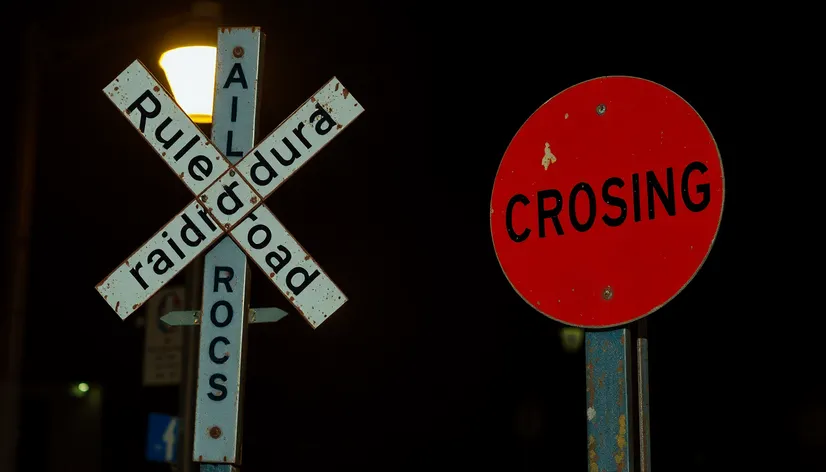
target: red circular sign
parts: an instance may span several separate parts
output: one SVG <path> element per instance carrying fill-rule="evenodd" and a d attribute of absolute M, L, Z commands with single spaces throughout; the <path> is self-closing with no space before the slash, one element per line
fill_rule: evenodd
<path fill-rule="evenodd" d="M 533 307 L 552 319 L 579 327 L 609 327 L 631 322 L 657 310 L 681 291 L 701 267 L 717 234 L 723 209 L 724 181 L 720 155 L 710 131 L 695 110 L 677 94 L 656 83 L 633 77 L 602 77 L 567 88 L 540 107 L 520 129 L 505 152 L 496 176 L 491 201 L 491 230 L 495 250 L 504 273 L 517 292 Z"/>

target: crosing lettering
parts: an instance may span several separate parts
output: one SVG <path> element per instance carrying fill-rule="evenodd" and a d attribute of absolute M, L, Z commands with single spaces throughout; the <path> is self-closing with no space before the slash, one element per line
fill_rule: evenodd
<path fill-rule="evenodd" d="M 567 200 L 567 221 L 575 232 L 588 232 L 597 221 L 597 197 L 592 185 L 581 181 L 570 190 Z M 652 220 L 664 214 L 674 216 L 677 211 L 677 197 L 675 193 L 673 169 L 669 167 L 666 172 L 664 187 L 653 170 L 645 172 L 645 184 L 647 219 Z M 536 219 L 539 238 L 545 238 L 547 234 L 546 221 L 550 219 L 557 236 L 566 235 L 561 216 L 566 207 L 562 193 L 557 189 L 542 189 L 536 193 Z M 690 184 L 691 175 L 696 172 L 702 175 L 709 170 L 702 162 L 696 161 L 687 165 L 680 178 L 680 199 L 687 210 L 691 212 L 701 212 L 707 208 L 711 199 L 710 184 L 706 182 L 694 185 L 693 190 Z M 607 227 L 617 227 L 627 222 L 628 212 L 627 200 L 620 195 L 627 182 L 618 177 L 609 177 L 603 184 L 601 190 L 601 199 L 608 207 L 600 219 Z M 513 217 L 518 207 L 529 207 L 532 201 L 525 195 L 516 193 L 509 201 L 506 208 L 505 219 L 506 229 L 511 240 L 518 243 L 525 241 L 532 232 L 532 228 L 526 226 L 519 231 L 514 227 Z M 631 197 L 634 223 L 642 220 L 640 175 L 634 172 L 631 177 Z M 579 214 L 577 210 L 577 202 L 581 199 L 587 200 L 587 214 Z M 657 200 L 662 210 L 657 209 Z"/>

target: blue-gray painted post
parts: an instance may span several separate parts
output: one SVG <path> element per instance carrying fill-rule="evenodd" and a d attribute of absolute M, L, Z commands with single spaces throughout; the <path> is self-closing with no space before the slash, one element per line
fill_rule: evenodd
<path fill-rule="evenodd" d="M 205 257 L 198 379 L 194 428 L 193 460 L 201 463 L 201 472 L 230 471 L 241 463 L 241 425 L 243 390 L 243 372 L 249 304 L 248 289 L 249 270 L 246 254 L 226 235 Z M 257 27 L 244 28 L 221 28 L 218 33 L 216 78 L 213 113 L 212 141 L 233 165 L 255 146 L 256 134 L 258 89 L 261 70 L 261 53 L 264 36 Z"/>
<path fill-rule="evenodd" d="M 629 383 L 630 335 L 629 330 L 624 328 L 604 331 L 586 331 L 585 343 L 586 355 L 586 363 L 588 456 L 589 472 L 631 472 L 633 465 L 632 447 L 629 443 L 630 416 L 629 411 Z"/>

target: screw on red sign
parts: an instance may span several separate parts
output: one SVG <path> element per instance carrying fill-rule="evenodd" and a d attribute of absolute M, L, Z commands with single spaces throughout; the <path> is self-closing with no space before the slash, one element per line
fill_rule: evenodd
<path fill-rule="evenodd" d="M 627 323 L 652 313 L 676 296 L 692 279 L 707 257 L 719 228 L 724 198 L 724 179 L 720 155 L 710 131 L 695 110 L 677 94 L 656 83 L 633 77 L 602 77 L 567 88 L 540 107 L 519 130 L 503 156 L 493 187 L 490 213 L 493 244 L 502 269 L 515 290 L 533 307 L 554 320 L 580 327 L 611 327 Z"/>

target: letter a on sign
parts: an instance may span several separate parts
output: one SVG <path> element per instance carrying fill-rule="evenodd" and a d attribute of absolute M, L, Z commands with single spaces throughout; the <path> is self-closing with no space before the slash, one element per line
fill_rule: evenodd
<path fill-rule="evenodd" d="M 676 296 L 693 278 L 709 254 L 720 224 L 724 198 L 724 179 L 720 155 L 710 131 L 695 110 L 677 94 L 656 83 L 634 77 L 602 77 L 567 88 L 540 107 L 520 129 L 505 152 L 494 182 L 490 210 L 492 238 L 497 256 L 507 279 L 526 302 L 548 317 L 573 326 L 603 328 L 625 324 L 652 313 Z"/>

